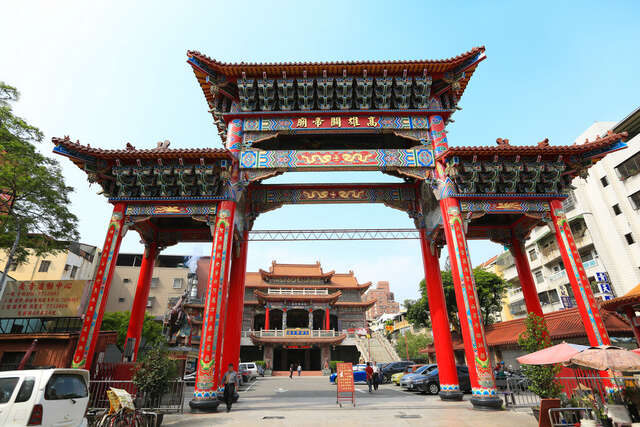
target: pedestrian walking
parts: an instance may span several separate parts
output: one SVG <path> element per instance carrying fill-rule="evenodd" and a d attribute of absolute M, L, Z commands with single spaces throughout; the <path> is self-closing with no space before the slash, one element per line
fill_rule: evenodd
<path fill-rule="evenodd" d="M 292 363 L 291 362 L 289 370 L 290 372 L 289 378 L 292 379 L 294 370 L 294 364 Z"/>
<path fill-rule="evenodd" d="M 375 391 L 377 391 L 380 383 L 380 372 L 379 367 L 375 361 L 373 361 L 372 370 L 373 368 L 373 386 Z"/>
<path fill-rule="evenodd" d="M 373 369 L 370 362 L 367 362 L 366 367 L 365 369 L 369 393 L 373 392 L 372 391 L 373 375 Z"/>
<path fill-rule="evenodd" d="M 298 376 L 301 376 L 302 367 L 300 362 L 297 367 L 297 370 Z"/>
<path fill-rule="evenodd" d="M 238 387 L 239 380 L 238 375 L 233 368 L 233 364 L 229 364 L 228 369 L 223 378 L 224 390 L 223 397 L 227 407 L 227 413 L 231 410 L 232 405 L 235 394 Z"/>

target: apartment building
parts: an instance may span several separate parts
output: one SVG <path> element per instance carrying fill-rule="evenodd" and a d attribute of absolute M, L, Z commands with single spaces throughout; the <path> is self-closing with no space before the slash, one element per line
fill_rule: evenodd
<path fill-rule="evenodd" d="M 67 249 L 50 255 L 44 256 L 30 255 L 25 263 L 18 265 L 13 265 L 9 268 L 8 275 L 16 281 L 26 281 L 43 280 L 47 281 L 68 280 L 92 280 L 99 262 L 100 249 L 94 246 L 72 241 Z M 6 265 L 6 252 L 0 251 L 0 266 Z"/>
<path fill-rule="evenodd" d="M 587 178 L 577 178 L 571 183 L 575 188 L 564 203 L 565 212 L 595 296 L 606 300 L 626 293 L 640 282 L 640 135 L 640 108 L 619 122 L 596 122 L 583 132 L 575 141 L 579 144 L 605 134 L 610 130 L 629 133 L 628 148 L 608 155 L 588 170 Z M 545 225 L 533 230 L 525 245 L 526 251 L 544 313 L 577 306 L 575 301 L 553 232 Z M 495 262 L 497 268 L 510 285 L 503 309 L 503 320 L 525 317 L 526 308 L 513 258 L 508 251 L 499 255 Z M 603 286 L 602 278 L 608 279 Z"/>
<path fill-rule="evenodd" d="M 190 271 L 185 264 L 185 256 L 167 255 L 160 255 L 154 265 L 146 312 L 158 320 L 163 320 L 169 308 L 173 306 L 183 294 L 189 290 L 189 283 L 188 278 Z M 134 300 L 142 258 L 143 254 L 122 254 L 118 256 L 105 312 L 130 311 Z"/>

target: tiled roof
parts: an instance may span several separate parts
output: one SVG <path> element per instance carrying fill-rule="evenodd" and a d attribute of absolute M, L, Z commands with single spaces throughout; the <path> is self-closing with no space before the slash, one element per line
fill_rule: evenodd
<path fill-rule="evenodd" d="M 640 283 L 638 285 L 622 296 L 603 302 L 601 306 L 606 310 L 614 311 L 618 309 L 622 309 L 626 306 L 632 305 L 630 306 L 640 305 Z"/>
<path fill-rule="evenodd" d="M 324 273 L 319 262 L 312 264 L 280 264 L 273 261 L 268 273 L 277 276 L 293 276 L 316 277 L 325 276 L 330 273 Z"/>
<path fill-rule="evenodd" d="M 237 63 L 226 63 L 211 58 L 197 51 L 188 51 L 187 56 L 198 60 L 205 64 L 214 71 L 229 77 L 240 77 L 244 71 L 247 76 L 253 76 L 262 77 L 262 73 L 266 72 L 269 77 L 281 77 L 284 71 L 289 76 L 302 75 L 303 71 L 315 73 L 325 70 L 331 74 L 341 74 L 345 69 L 350 73 L 356 73 L 361 74 L 365 68 L 370 76 L 380 73 L 385 69 L 390 73 L 400 73 L 405 69 L 410 73 L 422 73 L 424 69 L 431 73 L 446 72 L 463 62 L 485 51 L 484 46 L 474 48 L 453 58 L 434 60 L 403 60 L 381 61 L 348 61 L 326 62 L 296 62 L 262 63 L 243 62 Z"/>
<path fill-rule="evenodd" d="M 451 146 L 438 157 L 444 158 L 452 156 L 469 155 L 487 156 L 502 155 L 515 155 L 528 156 L 541 155 L 550 156 L 579 154 L 606 147 L 620 140 L 626 140 L 627 136 L 626 132 L 620 133 L 611 133 L 605 136 L 592 141 L 587 141 L 583 144 L 565 145 L 560 145 L 556 146 L 543 144 L 535 145 L 512 145 L 506 144 L 491 146 Z"/>
<path fill-rule="evenodd" d="M 81 145 L 79 141 L 73 142 L 67 135 L 63 138 L 52 138 L 52 142 L 57 146 L 60 146 L 78 153 L 97 158 L 110 159 L 155 159 L 162 158 L 166 159 L 175 158 L 193 158 L 197 159 L 201 158 L 232 159 L 232 156 L 229 151 L 225 149 L 209 148 L 198 148 L 176 149 L 164 148 L 142 149 L 136 149 L 128 143 L 128 148 L 119 150 L 95 148 L 88 145 Z"/>
<path fill-rule="evenodd" d="M 550 335 L 553 340 L 557 340 L 580 337 L 586 337 L 586 333 L 583 322 L 577 307 L 575 308 L 561 310 L 545 314 L 544 316 Z M 517 340 L 519 336 L 525 329 L 524 318 L 508 321 L 495 323 L 485 328 L 485 335 L 488 347 L 511 345 L 517 345 Z M 620 316 L 616 314 L 605 310 L 601 310 L 601 315 L 607 330 L 611 335 L 632 335 L 632 330 L 630 325 Z M 464 348 L 462 340 L 458 337 L 452 339 L 454 349 L 459 350 Z M 425 349 L 420 351 L 426 353 L 435 351 L 432 344 Z"/>

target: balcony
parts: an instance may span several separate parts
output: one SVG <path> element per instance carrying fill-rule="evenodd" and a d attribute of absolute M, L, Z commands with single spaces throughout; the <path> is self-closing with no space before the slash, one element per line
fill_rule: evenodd
<path fill-rule="evenodd" d="M 552 282 L 562 279 L 567 279 L 567 275 L 566 270 L 562 270 L 547 276 L 547 279 Z"/>
<path fill-rule="evenodd" d="M 328 289 L 303 289 L 281 288 L 269 288 L 267 293 L 270 295 L 329 295 Z"/>
<path fill-rule="evenodd" d="M 593 268 L 598 266 L 599 264 L 597 259 L 590 259 L 592 260 L 584 261 L 583 260 L 583 265 L 584 269 L 588 269 Z"/>
<path fill-rule="evenodd" d="M 337 345 L 347 338 L 345 331 L 325 330 L 314 330 L 302 328 L 294 328 L 296 329 L 274 330 L 269 330 L 249 331 L 249 337 L 254 344 L 275 344 L 298 345 L 325 344 Z"/>
<path fill-rule="evenodd" d="M 288 337 L 292 338 L 297 337 L 309 337 L 313 338 L 336 337 L 342 335 L 342 333 L 334 330 L 317 330 L 303 329 L 267 330 L 262 329 L 258 331 L 245 331 L 257 337 Z"/>

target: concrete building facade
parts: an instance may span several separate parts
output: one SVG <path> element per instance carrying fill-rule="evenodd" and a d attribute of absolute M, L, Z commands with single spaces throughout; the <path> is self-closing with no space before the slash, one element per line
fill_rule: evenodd
<path fill-rule="evenodd" d="M 400 304 L 394 300 L 394 294 L 390 290 L 390 286 L 388 281 L 378 281 L 376 288 L 369 290 L 365 295 L 365 301 L 369 302 L 371 301 L 375 301 L 372 307 L 367 312 L 367 319 L 372 320 L 377 318 L 383 314 L 394 314 L 400 312 Z"/>
<path fill-rule="evenodd" d="M 596 298 L 608 299 L 625 294 L 640 283 L 640 136 L 640 108 L 620 122 L 595 122 L 574 141 L 579 144 L 610 132 L 628 132 L 628 148 L 610 154 L 590 168 L 585 178 L 575 178 L 572 183 L 574 189 L 563 204 L 582 260 Z M 525 245 L 526 251 L 542 307 L 545 313 L 576 306 L 564 266 L 552 232 L 546 225 L 533 230 Z M 526 309 L 513 258 L 507 250 L 498 256 L 494 266 L 510 284 L 505 300 L 502 315 L 503 320 L 525 317 Z"/>
<path fill-rule="evenodd" d="M 188 281 L 189 269 L 185 264 L 185 256 L 159 255 L 154 266 L 146 313 L 150 314 L 157 320 L 163 320 L 168 311 L 189 288 Z M 134 300 L 142 258 L 142 254 L 119 254 L 106 307 L 106 312 L 130 311 Z"/>

